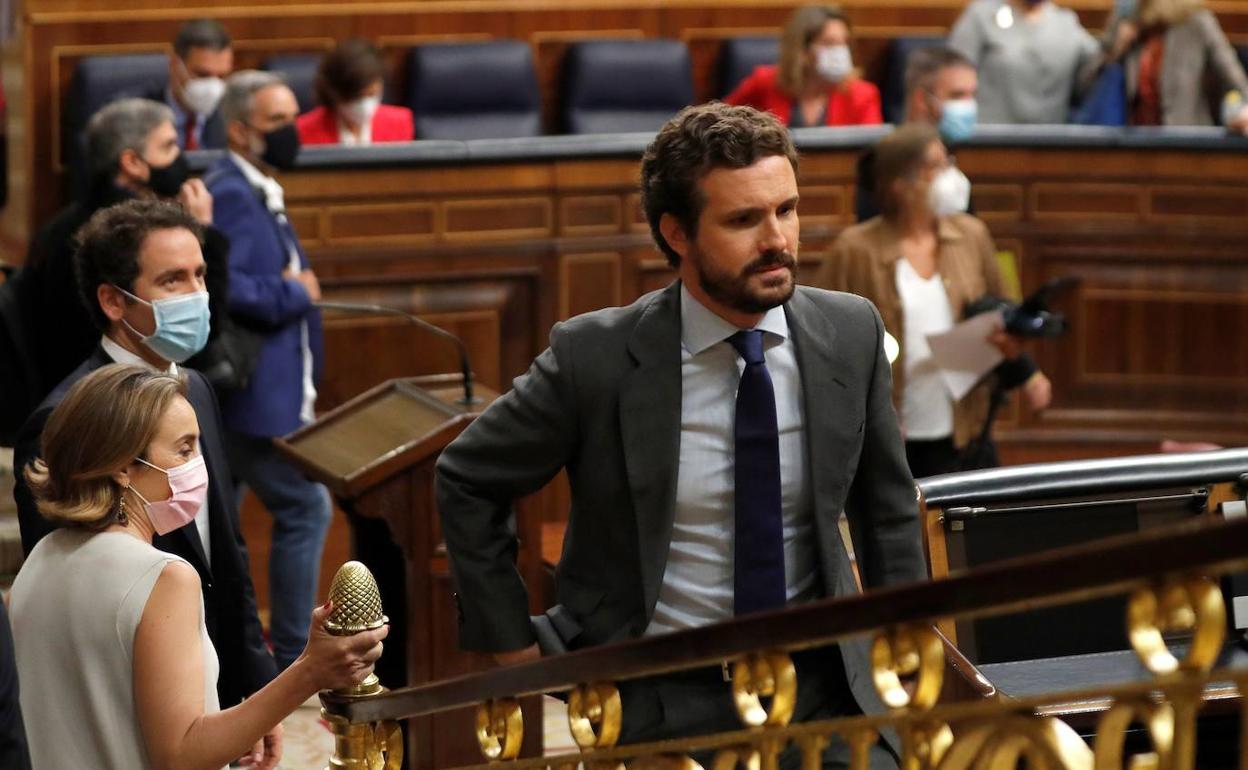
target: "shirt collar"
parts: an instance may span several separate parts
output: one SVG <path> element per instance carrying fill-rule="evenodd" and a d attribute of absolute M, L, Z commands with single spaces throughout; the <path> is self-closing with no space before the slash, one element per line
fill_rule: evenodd
<path fill-rule="evenodd" d="M 739 329 L 714 313 L 695 298 L 682 282 L 680 291 L 681 295 L 681 323 L 682 345 L 692 355 L 696 355 L 736 333 Z M 769 310 L 754 328 L 776 335 L 782 340 L 788 338 L 789 330 L 783 307 L 777 306 Z"/>
<path fill-rule="evenodd" d="M 103 335 L 100 344 L 104 351 L 115 363 L 141 366 L 149 370 L 158 371 L 154 366 L 141 357 L 123 347 L 107 335 Z M 178 374 L 177 364 L 171 361 L 167 373 L 174 375 Z"/>
<path fill-rule="evenodd" d="M 284 213 L 284 194 L 283 189 L 277 180 L 263 173 L 254 165 L 235 151 L 229 150 L 230 157 L 251 185 L 261 190 L 265 196 L 266 207 L 273 213 Z"/>

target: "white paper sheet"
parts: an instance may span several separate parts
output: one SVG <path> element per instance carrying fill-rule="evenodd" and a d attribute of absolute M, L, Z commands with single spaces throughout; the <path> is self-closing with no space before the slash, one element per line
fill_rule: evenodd
<path fill-rule="evenodd" d="M 983 377 L 1003 360 L 1000 350 L 986 339 L 996 330 L 1003 327 L 1003 313 L 999 310 L 973 316 L 944 333 L 927 337 L 933 358 L 951 394 L 955 401 L 962 399 Z"/>

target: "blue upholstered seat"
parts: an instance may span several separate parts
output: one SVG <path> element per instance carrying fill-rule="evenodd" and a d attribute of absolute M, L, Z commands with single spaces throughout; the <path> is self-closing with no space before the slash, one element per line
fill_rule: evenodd
<path fill-rule="evenodd" d="M 102 107 L 119 98 L 138 97 L 162 100 L 168 82 L 168 56 L 162 53 L 91 56 L 82 58 L 75 67 L 65 103 L 62 124 L 62 150 L 64 165 L 71 171 L 68 175 L 71 194 L 80 194 L 85 183 L 87 171 L 85 161 L 85 129 L 91 116 Z"/>
<path fill-rule="evenodd" d="M 405 103 L 414 113 L 417 139 L 490 139 L 539 136 L 542 132 L 540 95 L 530 46 L 522 41 L 501 40 L 477 43 L 432 44 L 412 47 L 407 58 L 407 83 Z"/>
<path fill-rule="evenodd" d="M 882 114 L 885 122 L 899 124 L 904 121 L 906 108 L 905 77 L 906 66 L 910 54 L 923 48 L 946 45 L 945 38 L 932 36 L 906 36 L 893 39 L 888 45 L 886 74 L 881 88 Z"/>
<path fill-rule="evenodd" d="M 648 40 L 598 40 L 581 42 L 569 46 L 564 63 L 563 114 L 565 132 L 573 134 L 611 133 L 655 131 L 678 111 L 693 102 L 694 96 L 689 52 L 683 43 L 675 40 L 652 39 Z"/>
<path fill-rule="evenodd" d="M 716 64 L 717 86 L 716 95 L 721 98 L 728 95 L 733 90 L 760 65 L 775 65 L 779 58 L 779 40 L 774 36 L 766 37 L 744 37 L 728 38 L 722 41 Z"/>
<path fill-rule="evenodd" d="M 295 95 L 298 103 L 300 113 L 306 112 L 318 106 L 315 90 L 316 74 L 323 55 L 314 53 L 290 53 L 270 56 L 262 62 L 261 69 L 281 74 Z"/>

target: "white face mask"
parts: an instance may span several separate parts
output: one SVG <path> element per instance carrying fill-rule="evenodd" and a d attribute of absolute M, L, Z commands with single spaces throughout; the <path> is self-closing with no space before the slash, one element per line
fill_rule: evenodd
<path fill-rule="evenodd" d="M 815 68 L 820 77 L 829 82 L 837 83 L 845 79 L 851 73 L 853 66 L 852 57 L 849 47 L 845 45 L 822 46 L 817 50 Z"/>
<path fill-rule="evenodd" d="M 944 217 L 964 211 L 968 208 L 971 185 L 968 178 L 955 166 L 949 166 L 939 173 L 932 181 L 928 191 L 928 204 L 933 214 L 938 217 Z"/>
<path fill-rule="evenodd" d="M 188 108 L 199 115 L 206 116 L 211 114 L 216 108 L 224 94 L 226 87 L 224 80 L 214 77 L 204 77 L 200 78 L 192 78 L 186 81 L 182 90 L 182 99 Z"/>
<path fill-rule="evenodd" d="M 380 105 L 382 99 L 375 97 L 365 97 L 341 104 L 338 108 L 339 115 L 352 125 L 359 127 L 370 125 L 373 117 Z"/>

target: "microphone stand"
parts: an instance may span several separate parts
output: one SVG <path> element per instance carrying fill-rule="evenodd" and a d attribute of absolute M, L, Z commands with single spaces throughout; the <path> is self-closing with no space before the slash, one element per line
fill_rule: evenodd
<path fill-rule="evenodd" d="M 481 399 L 473 395 L 473 383 L 467 348 L 462 339 L 448 331 L 407 312 L 393 308 L 375 304 L 328 301 L 319 301 L 312 304 L 320 309 L 397 317 L 402 318 L 422 329 L 454 343 L 458 351 L 463 384 L 463 396 L 455 403 L 466 406 L 480 403 Z"/>

